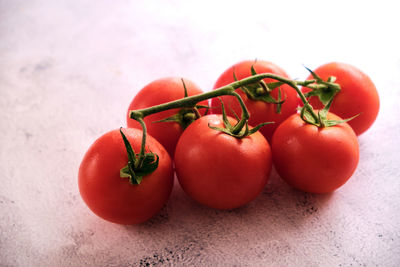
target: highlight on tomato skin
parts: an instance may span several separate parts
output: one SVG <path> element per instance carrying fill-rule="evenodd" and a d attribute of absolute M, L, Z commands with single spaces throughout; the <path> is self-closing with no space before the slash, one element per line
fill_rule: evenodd
<path fill-rule="evenodd" d="M 177 145 L 174 158 L 177 177 L 182 188 L 191 198 L 199 203 L 212 208 L 225 210 L 241 207 L 256 198 L 263 190 L 269 178 L 272 162 L 270 146 L 262 134 L 258 132 L 246 137 L 239 139 L 222 132 L 210 128 L 209 125 L 216 127 L 223 127 L 222 115 L 206 115 L 197 120 L 188 127 L 182 135 Z M 228 117 L 232 124 L 236 123 L 235 119 Z"/>
<path fill-rule="evenodd" d="M 270 142 L 274 131 L 279 125 L 282 122 L 291 115 L 295 113 L 298 105 L 298 99 L 296 91 L 288 85 L 284 84 L 278 88 L 274 89 L 271 94 L 274 99 L 279 99 L 279 90 L 281 90 L 281 97 L 286 101 L 282 104 L 280 113 L 277 113 L 277 108 L 276 104 L 264 102 L 264 101 L 250 99 L 242 90 L 238 89 L 236 91 L 242 98 L 251 115 L 250 118 L 249 123 L 252 127 L 264 122 L 274 122 L 274 123 L 261 128 L 260 131 L 266 138 Z M 252 65 L 257 73 L 257 74 L 266 73 L 272 73 L 289 79 L 288 75 L 283 69 L 272 62 L 260 60 L 246 60 L 235 64 L 222 73 L 217 80 L 214 86 L 215 89 L 231 83 L 235 81 L 234 74 L 235 74 L 238 80 L 251 76 Z M 240 118 L 241 112 L 241 108 L 236 98 L 232 96 L 222 96 L 221 99 L 225 103 L 226 111 L 229 116 L 234 117 L 235 112 Z M 211 101 L 211 105 L 212 109 L 209 111 L 213 114 L 221 114 L 220 101 L 214 97 Z M 273 82 L 276 80 L 270 79 L 264 79 L 265 82 Z"/>
<path fill-rule="evenodd" d="M 80 165 L 78 179 L 79 190 L 82 198 L 88 207 L 98 216 L 106 220 L 114 223 L 128 225 L 141 223 L 149 219 L 159 212 L 168 200 L 172 190 L 174 176 L 171 159 L 167 152 L 159 142 L 152 137 L 148 135 L 146 145 L 147 150 L 157 154 L 159 158 L 158 168 L 152 173 L 143 177 L 142 182 L 138 185 L 134 185 L 130 183 L 128 178 L 120 178 L 120 169 L 127 165 L 128 159 L 127 152 L 122 138 L 118 128 L 109 132 L 98 138 L 90 147 L 86 153 Z M 142 131 L 137 129 L 132 128 L 123 130 L 132 147 L 137 154 L 140 151 Z"/>
<path fill-rule="evenodd" d="M 344 119 L 352 117 L 359 114 L 357 117 L 348 122 L 355 132 L 357 136 L 361 135 L 371 127 L 376 119 L 380 108 L 380 102 L 378 92 L 374 84 L 369 76 L 356 67 L 349 64 L 338 62 L 330 62 L 315 69 L 313 72 L 326 81 L 331 76 L 337 77 L 335 83 L 339 83 L 341 90 L 334 98 L 330 111 L 335 114 Z M 309 100 L 311 105 L 317 109 L 321 109 L 323 106 L 317 96 L 312 96 Z M 302 91 L 305 93 L 310 91 L 310 89 L 303 86 Z M 313 79 L 312 74 L 306 79 Z"/>
<path fill-rule="evenodd" d="M 351 127 L 346 123 L 341 123 L 337 125 L 329 127 L 320 127 L 304 122 L 300 117 L 298 113 L 290 117 L 281 124 L 277 129 L 274 134 L 271 145 L 274 165 L 277 172 L 282 179 L 295 188 L 307 192 L 320 194 L 333 192 L 347 182 L 356 170 L 359 159 L 359 147 L 357 137 Z M 332 113 L 328 113 L 328 119 L 337 120 L 341 120 L 341 118 Z"/>
<path fill-rule="evenodd" d="M 183 98 L 185 95 L 184 84 L 186 88 L 188 96 L 197 95 L 204 92 L 193 82 L 187 79 L 176 77 L 166 77 L 164 78 L 156 79 L 145 86 L 136 94 L 128 108 L 126 117 L 127 121 L 127 127 L 141 129 L 141 125 L 136 121 L 129 117 L 130 110 L 142 109 Z M 184 129 L 182 127 L 178 122 L 156 122 L 172 116 L 178 113 L 180 109 L 172 109 L 150 115 L 144 118 L 148 133 L 151 135 L 161 143 L 172 157 L 174 153 L 177 142 Z M 203 101 L 198 104 L 201 105 L 208 105 L 208 101 Z M 201 109 L 199 114 L 204 114 L 205 110 Z"/>

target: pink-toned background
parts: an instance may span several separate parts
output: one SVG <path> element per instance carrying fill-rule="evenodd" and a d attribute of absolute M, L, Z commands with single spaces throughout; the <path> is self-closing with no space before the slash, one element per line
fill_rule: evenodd
<path fill-rule="evenodd" d="M 400 22 L 395 1 L 333 1 L 248 1 L 87 1 L 2 0 L 0 7 L 0 266 L 138 266 L 142 265 L 247 266 L 400 266 L 400 146 L 399 141 L 400 61 L 398 28 Z M 272 61 L 282 67 L 294 78 L 304 79 L 308 74 L 303 65 L 313 68 L 332 60 L 353 64 L 369 74 L 379 90 L 382 105 L 377 121 L 371 129 L 359 138 L 361 157 L 357 171 L 347 184 L 331 195 L 311 195 L 291 189 L 274 172 L 265 190 L 255 201 L 244 207 L 233 211 L 217 211 L 202 207 L 190 200 L 176 183 L 169 203 L 161 213 L 148 222 L 137 226 L 120 226 L 103 221 L 90 212 L 80 198 L 77 186 L 77 173 L 80 162 L 89 145 L 103 133 L 125 125 L 125 114 L 129 103 L 138 90 L 153 79 L 165 76 L 180 76 L 193 80 L 205 90 L 210 90 L 218 76 L 229 66 L 241 60 L 255 58 Z"/>

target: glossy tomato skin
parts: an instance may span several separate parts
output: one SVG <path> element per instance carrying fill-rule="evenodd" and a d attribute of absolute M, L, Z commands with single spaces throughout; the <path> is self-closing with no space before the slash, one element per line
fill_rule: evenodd
<path fill-rule="evenodd" d="M 190 197 L 200 203 L 212 208 L 221 209 L 231 209 L 239 207 L 249 202 L 258 196 L 265 186 L 268 180 L 272 162 L 270 147 L 265 138 L 258 132 L 245 138 L 237 139 L 224 133 L 209 128 L 208 124 L 218 127 L 223 127 L 221 115 L 208 115 L 200 118 L 190 125 L 182 135 L 177 145 L 174 159 L 177 177 L 182 188 Z M 228 118 L 233 123 L 234 119 Z"/>
<path fill-rule="evenodd" d="M 354 172 L 357 166 L 359 158 L 359 149 L 357 137 L 351 127 L 346 123 L 342 123 L 338 125 L 330 127 L 319 128 L 313 125 L 305 123 L 297 113 L 290 117 L 280 125 L 274 134 L 271 145 L 272 149 L 274 165 L 278 173 L 287 183 L 300 190 L 312 193 L 328 193 L 334 191 L 345 183 L 351 176 Z M 341 119 L 335 115 L 331 113 L 327 115 L 329 119 Z"/>
<path fill-rule="evenodd" d="M 86 153 L 80 166 L 79 172 L 78 183 L 81 196 L 84 201 L 93 212 L 100 217 L 110 222 L 127 225 L 140 223 L 146 221 L 157 213 L 162 208 L 169 198 L 173 184 L 173 171 L 171 159 L 165 149 L 152 137 L 148 135 L 146 145 L 147 149 L 155 153 L 159 156 L 159 166 L 154 172 L 144 177 L 140 185 L 132 185 L 127 178 L 120 178 L 120 169 L 127 165 L 128 159 L 126 150 L 119 130 L 114 130 L 105 134 L 95 141 Z M 142 131 L 137 129 L 124 129 L 123 131 L 136 153 L 140 151 Z"/>
<path fill-rule="evenodd" d="M 246 94 L 239 89 L 235 91 L 240 94 L 244 102 L 250 113 L 250 117 L 249 124 L 254 127 L 260 123 L 273 121 L 274 123 L 261 128 L 260 132 L 270 141 L 273 133 L 280 123 L 291 115 L 295 113 L 298 105 L 298 99 L 296 91 L 288 85 L 281 85 L 282 98 L 286 97 L 286 101 L 282 105 L 281 113 L 276 113 L 276 106 L 277 105 L 260 101 L 255 101 L 248 98 Z M 286 78 L 290 78 L 285 71 L 278 66 L 268 61 L 249 61 L 251 60 L 239 62 L 228 69 L 219 77 L 214 86 L 214 90 L 235 81 L 233 75 L 234 71 L 238 80 L 251 76 L 251 66 L 253 66 L 258 74 L 265 73 L 272 73 Z M 234 115 L 231 109 L 237 114 L 241 115 L 241 108 L 236 98 L 232 96 L 221 96 L 223 102 L 224 102 L 226 111 L 229 116 L 233 116 Z M 211 113 L 217 114 L 221 114 L 221 102 L 216 98 L 211 99 Z M 279 90 L 277 88 L 272 91 L 272 96 L 277 100 Z M 276 81 L 271 79 L 264 79 L 265 82 L 271 82 Z"/>
<path fill-rule="evenodd" d="M 366 131 L 373 123 L 378 115 L 380 103 L 378 93 L 376 88 L 370 77 L 357 68 L 348 64 L 336 62 L 331 62 L 317 68 L 314 72 L 324 80 L 328 80 L 329 76 L 334 76 L 337 78 L 335 82 L 341 86 L 341 90 L 334 98 L 330 111 L 331 112 L 343 118 L 349 118 L 359 114 L 359 116 L 348 122 L 358 136 L 359 135 Z M 310 98 L 310 102 L 313 107 L 320 110 L 323 106 L 318 97 L 314 96 Z M 303 88 L 302 92 L 307 92 L 311 89 Z M 311 75 L 306 79 L 313 79 Z"/>
<path fill-rule="evenodd" d="M 176 100 L 184 97 L 184 89 L 182 79 L 177 77 L 166 77 L 151 82 L 139 91 L 130 104 L 127 113 L 127 126 L 130 128 L 142 129 L 140 125 L 137 121 L 129 118 L 129 110 L 141 109 Z M 184 129 L 177 122 L 170 122 L 152 123 L 171 116 L 177 113 L 180 109 L 173 109 L 150 115 L 144 118 L 148 133 L 160 142 L 166 149 L 172 158 L 178 140 Z M 202 90 L 194 83 L 190 80 L 184 79 L 185 84 L 189 96 L 201 94 Z M 201 105 L 208 105 L 207 101 L 203 101 L 198 104 Z M 204 114 L 204 109 L 200 112 Z"/>

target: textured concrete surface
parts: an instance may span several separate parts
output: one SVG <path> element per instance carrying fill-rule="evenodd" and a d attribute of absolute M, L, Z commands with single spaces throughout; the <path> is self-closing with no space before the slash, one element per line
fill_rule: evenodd
<path fill-rule="evenodd" d="M 400 23 L 395 2 L 337 1 L 327 6 L 321 1 L 245 1 L 159 1 L 87 1 L 1 0 L 0 8 L 0 266 L 156 266 L 160 265 L 229 266 L 400 266 L 400 188 L 399 139 L 400 63 L 398 27 Z M 302 79 L 308 75 L 302 64 L 312 68 L 332 60 L 342 61 L 358 66 L 371 76 L 380 93 L 382 106 L 377 121 L 371 129 L 359 138 L 361 157 L 357 171 L 347 184 L 334 193 L 326 195 L 311 195 L 291 189 L 274 173 L 264 191 L 255 201 L 240 209 L 222 212 L 205 208 L 191 201 L 176 183 L 169 203 L 161 213 L 148 222 L 137 226 L 120 226 L 103 221 L 90 212 L 79 196 L 77 185 L 78 167 L 85 151 L 96 138 L 109 130 L 125 125 L 125 111 L 136 91 L 149 82 L 162 76 L 179 76 L 194 80 L 205 90 L 210 90 L 218 75 L 232 64 L 240 60 L 254 58 L 273 61 L 294 77 Z"/>

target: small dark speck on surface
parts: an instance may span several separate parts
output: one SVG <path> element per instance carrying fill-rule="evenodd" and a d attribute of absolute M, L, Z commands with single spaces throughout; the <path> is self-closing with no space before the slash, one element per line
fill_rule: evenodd
<path fill-rule="evenodd" d="M 225 210 L 211 209 L 209 210 L 215 215 L 219 215 L 223 216 L 225 214 L 234 214 L 243 215 L 247 213 L 248 211 L 248 206 L 244 206 L 232 209 Z"/>
<path fill-rule="evenodd" d="M 24 132 L 26 140 L 27 139 L 28 140 L 33 137 L 33 136 L 34 135 L 29 132 Z"/>
<path fill-rule="evenodd" d="M 26 65 L 20 68 L 19 71 L 22 74 L 33 74 L 39 72 L 41 72 L 47 70 L 53 66 L 51 65 L 53 65 L 51 60 L 43 60 L 35 64 L 32 64 Z"/>
<path fill-rule="evenodd" d="M 353 255 L 349 255 L 349 257 L 352 261 L 353 262 L 349 262 L 344 265 L 343 264 L 339 264 L 339 266 L 368 266 L 363 262 L 361 261 Z"/>
<path fill-rule="evenodd" d="M 14 204 L 15 202 L 15 201 L 8 198 L 0 195 L 0 204 L 10 204 L 8 203 Z"/>
<path fill-rule="evenodd" d="M 51 67 L 51 65 L 50 61 L 43 61 L 38 63 L 34 66 L 34 70 L 40 72 L 38 71 L 42 71 L 46 70 Z"/>
<path fill-rule="evenodd" d="M 150 256 L 146 256 L 142 258 L 135 264 L 132 266 L 161 266 L 165 264 L 172 265 L 176 263 L 180 263 L 183 265 L 189 264 L 193 258 L 199 257 L 203 254 L 200 252 L 204 249 L 200 246 L 200 248 L 195 240 L 193 240 L 181 246 L 177 245 L 173 248 L 165 248 L 160 252 L 155 252 Z"/>
<path fill-rule="evenodd" d="M 318 208 L 316 206 L 315 200 L 311 194 L 307 193 L 302 193 L 299 198 L 299 199 L 296 204 L 298 208 L 299 207 L 305 208 L 304 209 L 303 213 L 306 214 L 312 214 L 317 212 L 318 210 Z"/>

